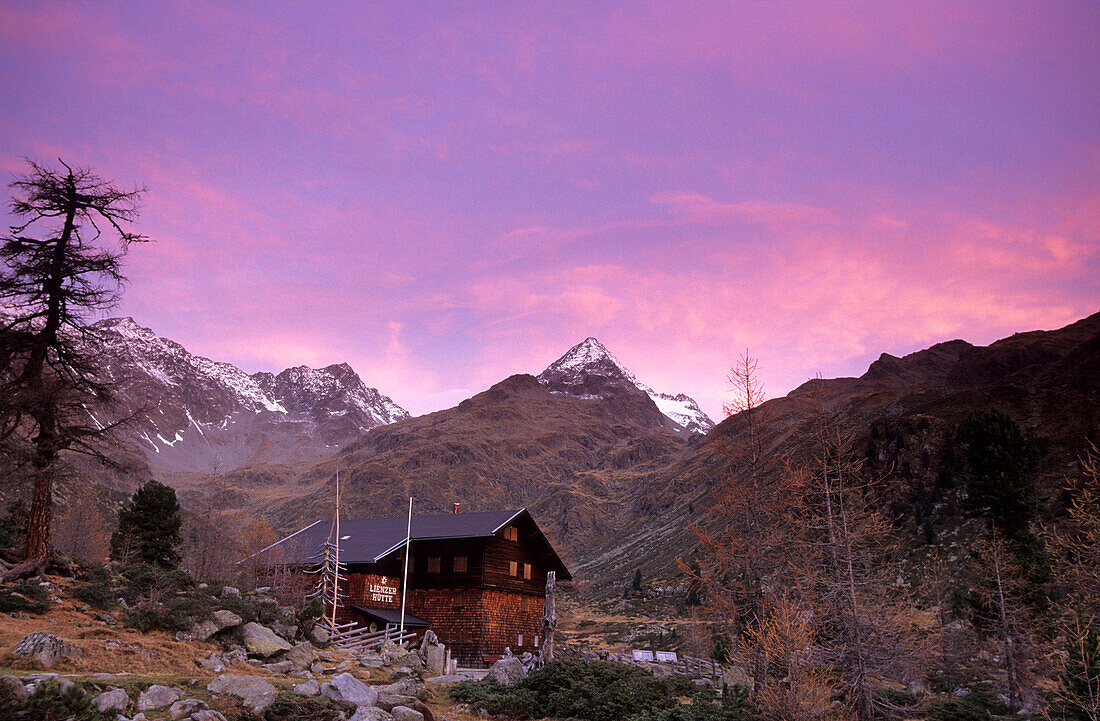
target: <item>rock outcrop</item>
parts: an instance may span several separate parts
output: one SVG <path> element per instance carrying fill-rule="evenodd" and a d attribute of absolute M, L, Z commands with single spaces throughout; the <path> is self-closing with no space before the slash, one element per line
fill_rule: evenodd
<path fill-rule="evenodd" d="M 83 654 L 82 650 L 67 643 L 58 637 L 43 631 L 36 631 L 25 636 L 17 643 L 12 652 L 18 658 L 24 660 L 32 659 L 45 668 L 51 667 L 58 661 L 65 658 L 80 658 Z"/>

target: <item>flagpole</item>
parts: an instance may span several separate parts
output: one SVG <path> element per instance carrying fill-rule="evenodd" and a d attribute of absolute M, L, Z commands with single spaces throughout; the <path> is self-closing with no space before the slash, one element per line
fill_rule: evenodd
<path fill-rule="evenodd" d="M 332 615 L 332 627 L 336 627 L 337 610 L 339 595 L 339 579 L 340 521 L 340 488 L 339 469 L 337 466 L 336 475 L 336 500 L 335 523 L 335 564 Z"/>
<path fill-rule="evenodd" d="M 411 553 L 411 522 L 413 498 L 409 497 L 409 503 L 408 520 L 406 542 L 406 549 L 404 567 L 404 571 L 402 581 L 402 597 L 399 635 L 403 635 L 405 622 L 406 597 L 408 582 L 408 574 L 409 560 Z"/>

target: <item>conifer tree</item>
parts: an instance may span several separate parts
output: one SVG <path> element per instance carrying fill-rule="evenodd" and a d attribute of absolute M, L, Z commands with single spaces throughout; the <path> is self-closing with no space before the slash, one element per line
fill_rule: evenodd
<path fill-rule="evenodd" d="M 142 563 L 171 568 L 177 567 L 180 558 L 177 548 L 181 540 L 180 530 L 182 521 L 179 504 L 174 489 L 152 479 L 135 492 L 119 515 L 119 525 L 111 540 L 111 558 L 126 563 Z"/>
<path fill-rule="evenodd" d="M 1034 444 L 1022 431 L 1012 418 L 998 410 L 972 412 L 960 427 L 959 439 L 966 448 L 968 498 L 967 503 L 971 511 L 985 514 L 1009 540 L 1019 543 L 1030 535 L 1030 526 L 1038 509 L 1038 496 L 1033 473 L 1036 453 Z"/>

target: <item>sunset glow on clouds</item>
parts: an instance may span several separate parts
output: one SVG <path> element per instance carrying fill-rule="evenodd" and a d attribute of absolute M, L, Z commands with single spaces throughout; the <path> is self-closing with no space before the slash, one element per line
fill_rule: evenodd
<path fill-rule="evenodd" d="M 811 376 L 859 375 L 881 351 L 901 355 L 953 337 L 983 344 L 1018 331 L 1060 327 L 1100 308 L 1100 6 L 1090 2 L 992 3 L 364 3 L 15 2 L 0 3 L 0 171 L 9 176 L 24 169 L 23 157 L 88 165 L 121 184 L 148 186 L 139 229 L 158 242 L 133 249 L 127 264 L 131 282 L 119 311 L 193 351 L 255 371 L 344 361 L 414 414 L 447 407 L 515 372 L 538 372 L 576 342 L 595 334 L 642 379 L 659 390 L 689 393 L 720 418 L 728 367 L 745 348 L 758 357 L 769 394 L 782 395 Z"/>

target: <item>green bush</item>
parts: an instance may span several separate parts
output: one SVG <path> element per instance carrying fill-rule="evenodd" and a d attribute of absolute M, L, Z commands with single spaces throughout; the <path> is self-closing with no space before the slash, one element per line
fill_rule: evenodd
<path fill-rule="evenodd" d="M 123 597 L 129 602 L 136 602 L 147 596 L 155 594 L 167 594 L 193 590 L 197 585 L 194 579 L 184 571 L 178 570 L 168 570 L 158 566 L 145 564 L 140 564 L 127 567 L 121 573 L 123 583 L 122 588 Z"/>
<path fill-rule="evenodd" d="M 25 537 L 29 514 L 28 507 L 25 500 L 18 500 L 9 504 L 4 515 L 0 517 L 0 547 L 11 548 L 22 547 L 25 542 Z"/>
<path fill-rule="evenodd" d="M 320 618 L 324 612 L 324 605 L 322 599 L 318 598 L 314 598 L 304 605 L 297 613 L 297 619 L 300 624 Z"/>
<path fill-rule="evenodd" d="M 13 612 L 18 611 L 42 614 L 49 610 L 51 604 L 47 593 L 42 587 L 30 581 L 22 581 L 0 592 L 0 612 Z"/>
<path fill-rule="evenodd" d="M 81 581 L 73 590 L 73 595 L 80 600 L 96 608 L 107 610 L 113 607 L 118 602 L 110 571 L 107 567 L 100 565 L 91 565 L 83 571 Z"/>
<path fill-rule="evenodd" d="M 264 624 L 272 623 L 278 618 L 278 603 L 272 600 L 258 600 L 254 597 L 246 596 L 238 596 L 231 594 L 221 594 L 218 601 L 222 607 L 240 616 L 245 622 L 254 621 Z"/>
<path fill-rule="evenodd" d="M 279 693 L 263 713 L 262 717 L 263 721 L 343 721 L 346 717 L 344 712 L 354 712 L 354 706 L 333 701 L 324 697 L 306 697 L 287 690 Z"/>
<path fill-rule="evenodd" d="M 630 721 L 759 721 L 760 717 L 755 714 L 747 700 L 744 689 L 739 689 L 735 692 L 726 691 L 720 698 L 712 692 L 698 692 L 693 696 L 691 705 L 678 705 L 656 711 L 651 714 L 645 713 L 631 717 Z"/>
<path fill-rule="evenodd" d="M 212 616 L 213 608 L 209 598 L 181 596 L 169 599 L 163 603 L 144 600 L 126 612 L 125 618 L 126 624 L 142 632 L 158 629 L 174 632 L 188 630 L 196 623 Z"/>
<path fill-rule="evenodd" d="M 974 691 L 962 697 L 952 697 L 944 699 L 938 699 L 929 705 L 926 717 L 929 721 L 987 721 L 1009 712 L 1008 707 L 991 695 L 982 691 Z"/>
<path fill-rule="evenodd" d="M 38 685 L 33 694 L 24 703 L 18 703 L 11 699 L 0 698 L 0 718 L 16 721 L 58 721 L 72 719 L 79 721 L 111 721 L 113 714 L 98 712 L 91 703 L 92 696 L 86 692 L 82 684 L 77 683 L 63 691 L 56 681 L 52 680 Z"/>
<path fill-rule="evenodd" d="M 698 706 L 681 704 L 676 697 L 696 687 L 683 679 L 660 679 L 641 668 L 625 664 L 562 659 L 534 672 L 515 686 L 507 687 L 491 680 L 456 684 L 451 690 L 452 697 L 476 709 L 483 708 L 491 714 L 524 720 L 547 717 L 588 721 L 746 721 L 754 718 L 742 696 L 719 698 L 713 692 L 698 694 Z"/>

